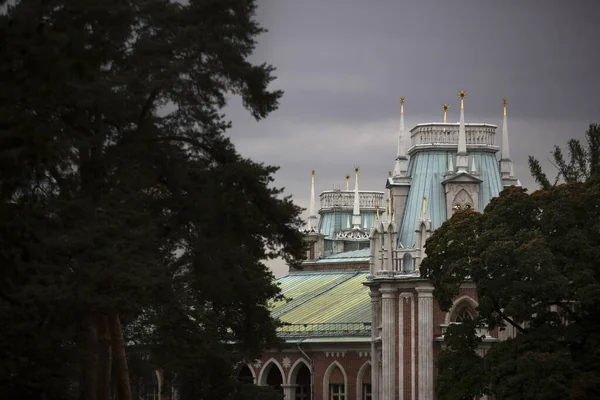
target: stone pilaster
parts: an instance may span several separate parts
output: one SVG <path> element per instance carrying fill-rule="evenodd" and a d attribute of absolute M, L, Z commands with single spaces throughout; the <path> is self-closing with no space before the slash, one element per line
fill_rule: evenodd
<path fill-rule="evenodd" d="M 379 316 L 381 304 L 380 302 L 381 296 L 378 291 L 371 291 L 370 293 L 371 299 L 372 319 L 371 332 L 372 330 L 371 351 L 371 380 L 373 400 L 379 400 L 379 387 L 378 383 L 380 379 L 379 360 L 376 340 L 379 334 L 380 319 Z"/>
<path fill-rule="evenodd" d="M 434 366 L 433 353 L 433 293 L 432 295 L 433 287 L 417 287 L 418 297 L 418 330 L 419 334 L 418 351 L 418 396 L 419 400 L 433 400 L 434 387 L 433 386 L 433 370 Z"/>
<path fill-rule="evenodd" d="M 382 320 L 382 363 L 381 400 L 395 399 L 395 374 L 396 370 L 395 366 L 395 322 L 396 318 L 395 313 L 396 290 L 391 288 L 381 288 L 382 299 L 381 304 L 382 312 L 381 316 Z"/>
<path fill-rule="evenodd" d="M 295 400 L 295 394 L 296 387 L 299 385 L 293 384 L 282 384 L 281 386 L 283 389 L 284 395 L 284 399 L 287 400 Z"/>

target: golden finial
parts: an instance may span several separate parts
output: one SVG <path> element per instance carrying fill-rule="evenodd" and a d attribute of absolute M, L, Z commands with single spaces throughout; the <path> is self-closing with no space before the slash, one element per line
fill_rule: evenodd
<path fill-rule="evenodd" d="M 443 103 L 442 108 L 444 112 L 444 118 L 443 120 L 445 124 L 447 120 L 447 110 L 449 109 L 449 105 L 448 104 L 444 104 Z"/>
<path fill-rule="evenodd" d="M 405 101 L 405 98 L 404 97 L 400 97 L 400 104 L 402 104 L 403 105 Z"/>
<path fill-rule="evenodd" d="M 355 166 L 354 169 L 356 182 L 358 182 L 358 177 L 359 167 L 357 166 Z"/>
<path fill-rule="evenodd" d="M 422 201 L 423 199 L 423 203 L 422 210 L 423 216 L 425 216 L 427 211 L 427 196 L 423 196 Z"/>
<path fill-rule="evenodd" d="M 315 177 L 315 170 L 312 170 L 311 176 L 312 182 L 313 183 L 314 183 Z"/>
<path fill-rule="evenodd" d="M 404 105 L 405 99 L 404 97 L 400 97 L 401 111 L 401 115 L 405 114 L 404 113 L 404 109 L 403 107 Z"/>
<path fill-rule="evenodd" d="M 379 205 L 377 205 L 376 208 L 376 220 L 379 220 Z"/>
<path fill-rule="evenodd" d="M 388 171 L 388 177 L 392 177 L 392 171 L 390 171 L 392 170 Z"/>
<path fill-rule="evenodd" d="M 507 100 L 506 98 L 503 98 L 502 101 L 504 109 L 504 116 L 506 116 L 506 112 Z"/>
<path fill-rule="evenodd" d="M 459 96 L 461 99 L 461 109 L 464 109 L 464 97 L 466 96 L 466 92 L 465 91 L 461 91 L 459 92 Z"/>
<path fill-rule="evenodd" d="M 349 190 L 349 184 L 350 174 L 346 174 L 345 178 L 346 180 L 346 190 Z"/>

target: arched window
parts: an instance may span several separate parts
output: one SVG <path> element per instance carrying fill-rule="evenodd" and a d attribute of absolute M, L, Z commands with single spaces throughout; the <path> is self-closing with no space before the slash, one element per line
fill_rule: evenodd
<path fill-rule="evenodd" d="M 456 314 L 453 322 L 461 323 L 469 320 L 473 320 L 474 319 L 474 315 L 471 311 L 469 306 L 465 305 L 465 306 L 461 307 Z"/>
<path fill-rule="evenodd" d="M 253 374 L 251 370 L 247 365 L 243 365 L 240 369 L 237 377 L 238 381 L 251 384 L 254 383 L 254 378 Z"/>
<path fill-rule="evenodd" d="M 405 253 L 403 257 L 403 261 L 402 263 L 403 265 L 402 272 L 408 273 L 413 271 L 413 260 L 410 254 L 409 253 Z"/>
<path fill-rule="evenodd" d="M 294 400 L 309 400 L 310 396 L 311 376 L 309 368 L 303 363 L 302 364 L 297 372 L 295 384 L 297 385 L 295 391 L 295 396 Z"/>
<path fill-rule="evenodd" d="M 259 385 L 264 386 L 270 386 L 274 389 L 278 391 L 279 393 L 283 393 L 283 389 L 281 385 L 284 383 L 284 374 L 283 369 L 280 364 L 276 362 L 272 357 L 270 360 L 266 362 L 260 374 L 258 379 Z"/>
<path fill-rule="evenodd" d="M 323 382 L 323 399 L 332 400 L 345 400 L 348 398 L 347 389 L 347 376 L 342 366 L 335 360 L 327 369 L 325 372 Z"/>

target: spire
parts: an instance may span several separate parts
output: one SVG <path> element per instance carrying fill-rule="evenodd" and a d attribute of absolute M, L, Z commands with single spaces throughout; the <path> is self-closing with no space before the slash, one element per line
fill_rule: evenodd
<path fill-rule="evenodd" d="M 459 92 L 459 96 L 461 100 L 460 120 L 458 140 L 457 163 L 456 161 L 457 172 L 467 172 L 468 166 L 468 161 L 466 143 L 466 133 L 464 117 L 464 98 L 467 94 L 463 91 Z"/>
<path fill-rule="evenodd" d="M 315 207 L 315 172 L 316 171 L 312 170 L 311 179 L 311 193 L 309 209 L 308 224 L 308 230 L 312 230 L 316 229 L 316 225 L 317 217 Z"/>
<path fill-rule="evenodd" d="M 391 222 L 390 202 L 390 198 L 388 196 L 386 199 L 386 217 L 385 221 L 389 223 L 390 222 Z"/>
<path fill-rule="evenodd" d="M 507 119 L 507 99 L 505 98 L 502 100 L 503 104 L 503 116 L 502 139 L 502 151 L 501 155 L 503 160 L 510 160 L 510 156 L 508 136 Z"/>
<path fill-rule="evenodd" d="M 472 159 L 471 170 L 471 174 L 477 174 L 476 166 L 475 161 L 475 156 L 473 156 Z"/>
<path fill-rule="evenodd" d="M 454 173 L 454 169 L 451 155 L 449 158 L 448 156 L 448 170 L 447 172 L 451 174 Z"/>
<path fill-rule="evenodd" d="M 349 191 L 349 182 L 350 176 L 348 173 L 345 178 L 346 180 L 346 191 Z"/>
<path fill-rule="evenodd" d="M 407 169 L 407 161 L 406 148 L 404 140 L 405 133 L 404 124 L 404 106 L 405 98 L 400 96 L 400 119 L 399 132 L 397 152 L 397 156 L 395 161 L 394 172 L 394 176 L 405 176 Z"/>
<path fill-rule="evenodd" d="M 358 177 L 359 167 L 354 167 L 355 176 L 354 199 L 354 203 L 352 221 L 353 229 L 361 229 L 360 221 L 361 223 L 360 210 L 359 192 L 358 185 Z"/>
<path fill-rule="evenodd" d="M 503 178 L 508 178 L 513 176 L 513 167 L 512 162 L 510 157 L 509 142 L 507 122 L 507 99 L 505 98 L 502 100 L 503 104 L 503 116 L 502 137 L 502 141 L 501 158 L 500 165 L 501 173 Z"/>
<path fill-rule="evenodd" d="M 444 112 L 443 117 L 443 122 L 446 123 L 447 121 L 447 110 L 449 109 L 449 105 L 448 104 L 444 104 L 443 103 L 442 108 Z"/>

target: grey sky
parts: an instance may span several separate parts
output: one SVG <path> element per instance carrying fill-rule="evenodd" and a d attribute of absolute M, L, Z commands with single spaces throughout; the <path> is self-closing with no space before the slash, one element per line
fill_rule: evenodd
<path fill-rule="evenodd" d="M 600 122 L 600 54 L 598 50 L 600 0 L 510 0 L 498 1 L 464 0 L 441 1 L 437 0 L 259 0 L 258 19 L 269 32 L 261 36 L 254 60 L 271 63 L 277 68 L 275 87 L 285 91 L 280 108 L 264 121 L 256 123 L 234 98 L 226 111 L 234 126 L 229 135 L 243 156 L 282 167 L 276 178 L 276 186 L 285 186 L 299 205 L 306 208 L 308 203 L 311 169 L 317 170 L 317 192 L 342 184 L 344 175 L 355 165 L 361 166 L 361 189 L 383 190 L 387 171 L 393 168 L 398 127 L 398 97 L 406 96 L 405 115 L 407 130 L 419 122 L 441 121 L 441 104 L 450 103 L 449 122 L 458 121 L 458 90 L 467 91 L 465 109 L 467 122 L 485 122 L 500 125 L 502 116 L 501 98 L 507 97 L 511 151 L 516 173 L 527 188 L 536 188 L 527 170 L 527 156 L 532 154 L 544 162 L 555 144 L 563 145 L 570 137 L 582 137 L 589 122 Z M 273 263 L 274 272 L 278 277 L 288 270 L 280 263 Z"/>

